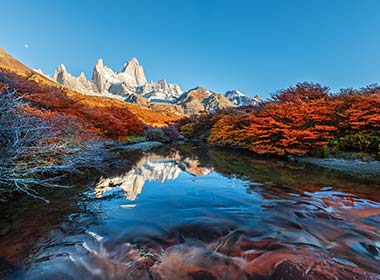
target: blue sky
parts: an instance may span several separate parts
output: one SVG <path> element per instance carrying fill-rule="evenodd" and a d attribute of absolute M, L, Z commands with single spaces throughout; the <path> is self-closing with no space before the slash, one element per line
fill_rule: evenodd
<path fill-rule="evenodd" d="M 144 68 L 149 80 L 165 79 L 180 84 L 185 90 L 199 85 L 218 92 L 224 92 L 230 89 L 238 89 L 250 95 L 258 94 L 265 97 L 279 89 L 304 81 L 319 82 L 336 90 L 343 87 L 357 87 L 380 82 L 380 1 L 374 0 L 293 0 L 263 1 L 183 0 L 83 1 L 38 1 L 1 0 L 0 46 L 29 66 L 40 69 L 51 75 L 58 64 L 63 63 L 72 74 L 79 74 L 82 70 L 89 77 L 98 58 L 102 57 L 106 65 L 116 70 L 120 70 L 124 61 L 136 56 Z"/>

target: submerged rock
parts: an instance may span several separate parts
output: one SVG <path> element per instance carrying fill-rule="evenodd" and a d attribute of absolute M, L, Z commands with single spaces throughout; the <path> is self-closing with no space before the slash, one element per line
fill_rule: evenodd
<path fill-rule="evenodd" d="M 204 247 L 181 245 L 177 245 L 166 250 L 161 260 L 161 262 L 156 264 L 152 269 L 154 279 L 186 279 L 190 280 L 195 279 L 242 279 L 240 280 L 249 279 L 248 276 L 240 266 L 239 262 L 233 260 L 217 253 L 208 250 Z"/>

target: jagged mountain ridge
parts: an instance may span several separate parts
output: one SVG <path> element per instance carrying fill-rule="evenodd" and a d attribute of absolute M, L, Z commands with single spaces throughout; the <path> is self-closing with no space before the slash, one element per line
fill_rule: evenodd
<path fill-rule="evenodd" d="M 148 82 L 145 75 L 144 70 L 135 57 L 123 65 L 121 72 L 116 72 L 104 65 L 103 60 L 99 59 L 93 69 L 92 76 L 88 81 L 83 72 L 77 78 L 69 73 L 64 65 L 59 65 L 53 76 L 53 80 L 62 85 L 85 94 L 97 95 L 101 94 L 125 97 L 127 102 L 136 102 L 139 96 L 151 101 L 173 102 L 184 92 L 177 84 L 167 83 L 164 79 L 157 82 Z"/>
<path fill-rule="evenodd" d="M 257 96 L 252 98 L 236 90 L 229 91 L 224 94 L 219 94 L 203 88 L 199 87 L 184 92 L 179 85 L 172 83 L 167 83 L 164 79 L 157 82 L 148 82 L 143 68 L 135 57 L 124 64 L 121 72 L 116 72 L 110 68 L 104 65 L 103 60 L 99 59 L 93 69 L 92 75 L 91 79 L 87 80 L 83 72 L 77 77 L 70 74 L 64 65 L 59 65 L 52 79 L 58 83 L 73 90 L 86 94 L 95 95 L 104 95 L 121 99 L 130 103 L 135 103 L 152 108 L 162 108 L 162 104 L 173 105 L 165 108 L 189 115 L 205 112 L 212 113 L 220 109 L 224 109 L 230 107 L 256 105 L 263 101 Z"/>

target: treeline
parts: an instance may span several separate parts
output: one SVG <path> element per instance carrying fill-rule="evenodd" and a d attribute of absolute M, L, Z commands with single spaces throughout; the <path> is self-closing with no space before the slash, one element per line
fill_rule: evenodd
<path fill-rule="evenodd" d="M 270 100 L 254 107 L 233 108 L 210 115 L 193 116 L 182 120 L 178 123 L 179 130 L 186 138 L 198 138 L 218 146 L 234 147 L 247 149 L 257 154 L 288 155 L 322 154 L 327 152 L 346 151 L 354 151 L 379 154 L 380 148 L 380 86 L 370 86 L 359 89 L 345 89 L 335 93 L 331 93 L 328 87 L 312 83 L 300 83 L 295 86 L 281 91 L 273 95 Z"/>

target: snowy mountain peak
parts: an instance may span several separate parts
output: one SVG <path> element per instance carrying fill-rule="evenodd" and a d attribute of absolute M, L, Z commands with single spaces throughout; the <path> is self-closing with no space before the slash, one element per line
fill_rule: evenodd
<path fill-rule="evenodd" d="M 236 90 L 231 90 L 233 91 L 229 91 L 225 94 L 229 94 L 228 93 L 231 95 L 238 96 L 244 96 L 246 95 L 241 92 L 242 91 Z"/>
<path fill-rule="evenodd" d="M 136 59 L 138 58 L 132 57 L 130 60 L 125 63 L 126 64 L 136 65 L 140 65 L 138 60 Z"/>
<path fill-rule="evenodd" d="M 101 58 L 99 58 L 97 62 L 95 67 L 104 67 L 103 59 Z"/>
<path fill-rule="evenodd" d="M 56 71 L 59 72 L 67 72 L 66 67 L 65 68 L 64 64 L 61 64 L 57 67 Z"/>
<path fill-rule="evenodd" d="M 252 98 L 248 96 L 245 95 L 245 94 L 238 90 L 230 90 L 232 91 L 227 91 L 224 96 L 237 106 L 246 106 L 257 105 L 257 104 L 262 102 L 262 100 L 258 98 Z"/>
<path fill-rule="evenodd" d="M 85 72 L 81 72 L 79 76 L 78 75 L 78 79 L 85 81 L 87 81 L 86 77 L 84 73 Z"/>
<path fill-rule="evenodd" d="M 123 67 L 121 72 L 117 74 L 119 78 L 122 82 L 136 86 L 141 86 L 147 83 L 147 80 L 144 73 L 143 67 L 141 66 L 136 58 L 132 58 L 132 59 L 126 62 Z"/>
<path fill-rule="evenodd" d="M 127 60 L 124 64 L 121 72 L 126 72 L 131 71 L 131 69 L 143 68 L 142 67 L 141 65 L 140 67 L 139 61 L 135 58 L 134 57 L 128 61 Z"/>
<path fill-rule="evenodd" d="M 73 78 L 67 71 L 65 66 L 62 64 L 60 64 L 57 68 L 53 76 L 53 79 L 57 81 L 59 83 L 66 81 L 68 79 Z"/>

